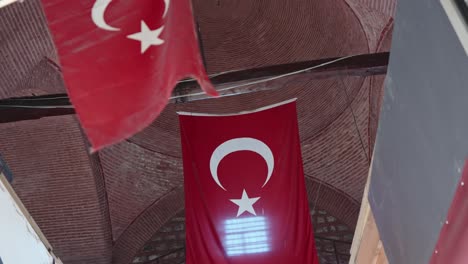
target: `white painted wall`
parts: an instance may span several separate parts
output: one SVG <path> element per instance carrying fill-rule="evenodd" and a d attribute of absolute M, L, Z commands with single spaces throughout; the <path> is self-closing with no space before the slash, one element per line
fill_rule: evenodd
<path fill-rule="evenodd" d="M 15 201 L 9 190 L 5 185 L 4 176 L 0 174 L 3 178 L 0 182 L 0 257 L 4 264 L 49 264 L 53 263 L 53 258 L 49 253 L 37 234 Z"/>
<path fill-rule="evenodd" d="M 19 0 L 0 0 L 0 8 L 6 6 L 15 2 Z"/>

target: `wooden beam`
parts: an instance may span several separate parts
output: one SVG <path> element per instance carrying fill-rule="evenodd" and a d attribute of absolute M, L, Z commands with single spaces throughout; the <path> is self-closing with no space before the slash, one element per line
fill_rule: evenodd
<path fill-rule="evenodd" d="M 359 249 L 356 253 L 354 261 L 349 264 L 359 264 L 363 263 L 374 264 L 388 264 L 388 261 L 386 257 L 385 253 L 379 234 L 372 212 L 370 212 L 364 226 L 362 237 L 360 244 Z"/>
<path fill-rule="evenodd" d="M 0 106 L 0 123 L 6 123 L 38 119 L 45 117 L 55 116 L 59 116 L 75 114 L 75 110 L 72 108 L 65 108 L 61 107 L 57 108 L 21 108 L 9 107 L 5 108 Z"/>
<path fill-rule="evenodd" d="M 289 83 L 307 81 L 315 79 L 332 78 L 339 76 L 369 76 L 386 74 L 389 57 L 389 52 L 381 53 L 367 54 L 337 58 L 330 58 L 250 69 L 230 72 L 213 76 L 211 80 L 219 92 L 221 97 L 268 90 L 280 89 Z M 54 95 L 14 98 L 0 100 L 0 123 L 5 123 L 36 119 L 44 117 L 75 114 L 74 110 L 66 94 L 58 94 Z M 181 103 L 212 98 L 202 92 L 197 82 L 193 80 L 188 80 L 178 83 L 170 100 L 171 103 Z M 291 73 L 301 71 L 297 74 L 289 75 Z"/>
<path fill-rule="evenodd" d="M 245 80 L 277 76 L 280 75 L 322 65 L 321 67 L 311 70 L 305 73 L 327 73 L 319 75 L 333 77 L 343 74 L 348 75 L 358 75 L 363 76 L 385 74 L 387 68 L 389 57 L 389 52 L 384 52 L 382 53 L 365 54 L 353 56 L 329 58 L 316 60 L 277 65 L 253 69 L 242 70 L 214 77 L 210 80 L 215 84 L 227 83 Z"/>
<path fill-rule="evenodd" d="M 372 170 L 372 162 L 371 164 L 364 192 L 358 222 L 356 227 L 352 245 L 351 248 L 351 255 L 349 264 L 388 264 L 388 262 L 383 245 L 381 241 L 378 229 L 374 219 L 370 205 L 368 201 L 368 196 L 371 172 Z"/>

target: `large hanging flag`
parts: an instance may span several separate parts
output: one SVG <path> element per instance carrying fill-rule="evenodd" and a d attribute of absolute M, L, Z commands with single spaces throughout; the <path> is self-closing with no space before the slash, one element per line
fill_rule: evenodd
<path fill-rule="evenodd" d="M 179 113 L 181 132 L 185 181 L 186 243 L 186 264 L 282 264 L 287 263 L 318 264 L 309 209 L 307 200 L 298 132 L 295 100 L 253 112 L 234 115 L 217 116 L 189 113 Z"/>
<path fill-rule="evenodd" d="M 59 54 L 62 70 L 69 95 L 78 115 L 79 119 L 95 150 L 120 141 L 141 130 L 155 119 L 166 105 L 173 88 L 181 78 L 192 77 L 198 80 L 204 90 L 211 95 L 217 95 L 204 70 L 199 50 L 190 0 L 140 0 L 136 1 L 116 0 L 42 0 L 47 19 Z"/>

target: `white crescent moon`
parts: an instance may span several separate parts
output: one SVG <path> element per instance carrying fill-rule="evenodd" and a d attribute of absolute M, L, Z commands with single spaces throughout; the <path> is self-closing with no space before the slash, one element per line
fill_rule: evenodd
<path fill-rule="evenodd" d="M 269 181 L 271 177 L 274 167 L 274 160 L 273 153 L 267 145 L 261 141 L 253 138 L 236 138 L 227 141 L 218 146 L 213 153 L 210 160 L 210 168 L 211 174 L 214 180 L 222 189 L 226 190 L 220 182 L 217 171 L 219 164 L 224 157 L 231 153 L 239 151 L 251 151 L 256 153 L 262 156 L 267 163 L 268 171 L 267 178 L 262 187 L 263 188 Z"/>
<path fill-rule="evenodd" d="M 92 8 L 92 19 L 93 21 L 99 28 L 110 31 L 118 31 L 121 29 L 113 27 L 107 24 L 104 18 L 104 16 L 106 9 L 111 2 L 113 0 L 96 0 Z"/>

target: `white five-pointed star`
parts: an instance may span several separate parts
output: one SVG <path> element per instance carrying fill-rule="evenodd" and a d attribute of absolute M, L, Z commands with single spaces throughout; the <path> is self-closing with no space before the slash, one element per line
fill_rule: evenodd
<path fill-rule="evenodd" d="M 141 51 L 142 55 L 151 45 L 162 45 L 164 42 L 164 40 L 159 38 L 162 31 L 164 29 L 164 25 L 159 28 L 155 30 L 150 30 L 146 23 L 143 21 L 141 21 L 141 32 L 138 32 L 127 36 L 127 38 L 139 41 L 141 42 Z"/>
<path fill-rule="evenodd" d="M 253 203 L 254 204 L 261 198 L 259 197 L 253 198 L 249 198 L 245 190 L 244 188 L 242 195 L 242 198 L 240 199 L 231 199 L 229 200 L 239 206 L 237 217 L 238 217 L 243 213 L 247 211 L 248 212 L 254 215 L 256 215 L 256 213 L 253 207 Z"/>

